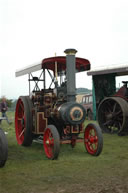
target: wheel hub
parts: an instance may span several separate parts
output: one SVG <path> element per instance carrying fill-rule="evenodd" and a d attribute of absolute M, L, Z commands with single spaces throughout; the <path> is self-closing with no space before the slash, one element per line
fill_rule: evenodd
<path fill-rule="evenodd" d="M 49 140 L 47 140 L 46 143 L 48 146 L 50 144 Z"/>
<path fill-rule="evenodd" d="M 94 143 L 95 142 L 95 138 L 94 137 L 90 137 L 89 140 L 90 143 Z"/>
<path fill-rule="evenodd" d="M 106 119 L 109 120 L 113 118 L 113 114 L 111 113 L 110 113 L 106 115 Z"/>

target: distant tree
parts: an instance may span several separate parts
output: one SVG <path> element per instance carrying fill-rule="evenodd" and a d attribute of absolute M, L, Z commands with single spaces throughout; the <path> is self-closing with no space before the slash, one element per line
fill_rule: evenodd
<path fill-rule="evenodd" d="M 91 93 L 92 91 L 86 88 L 77 88 L 76 92 L 78 93 L 76 94 L 85 93 Z"/>

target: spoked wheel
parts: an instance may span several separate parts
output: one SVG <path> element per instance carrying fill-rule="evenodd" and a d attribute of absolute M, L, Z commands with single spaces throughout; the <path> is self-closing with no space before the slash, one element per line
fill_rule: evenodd
<path fill-rule="evenodd" d="M 94 156 L 98 156 L 101 152 L 103 147 L 103 139 L 101 130 L 99 126 L 95 124 L 88 124 L 86 128 L 85 127 L 84 140 L 85 147 L 88 153 Z"/>
<path fill-rule="evenodd" d="M 2 129 L 0 127 L 0 167 L 3 167 L 5 164 L 8 157 L 8 145 L 6 137 Z"/>
<path fill-rule="evenodd" d="M 19 145 L 30 146 L 32 142 L 32 138 L 31 123 L 32 122 L 30 114 L 30 109 L 28 103 L 27 98 L 26 96 L 23 96 L 19 97 L 19 98 L 17 102 L 15 116 L 15 126 L 16 138 Z"/>
<path fill-rule="evenodd" d="M 98 121 L 101 128 L 104 132 L 111 133 L 115 133 L 122 134 L 128 132 L 127 128 L 128 124 L 128 104 L 123 98 L 117 97 L 109 97 L 105 99 L 100 103 L 98 110 Z"/>
<path fill-rule="evenodd" d="M 59 134 L 55 126 L 53 125 L 48 125 L 46 129 L 45 130 L 43 139 L 44 149 L 45 153 L 48 158 L 54 160 L 52 159 L 57 159 L 60 151 L 60 139 Z"/>

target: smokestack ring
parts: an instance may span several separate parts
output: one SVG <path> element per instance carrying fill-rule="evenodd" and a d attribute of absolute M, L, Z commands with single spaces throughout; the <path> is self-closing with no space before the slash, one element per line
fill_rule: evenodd
<path fill-rule="evenodd" d="M 79 107 L 73 107 L 70 112 L 70 116 L 73 121 L 80 121 L 81 120 L 83 116 L 83 112 L 81 108 Z"/>

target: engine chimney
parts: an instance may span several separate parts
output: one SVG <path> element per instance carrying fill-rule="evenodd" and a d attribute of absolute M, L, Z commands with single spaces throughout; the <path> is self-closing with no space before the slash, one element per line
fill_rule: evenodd
<path fill-rule="evenodd" d="M 64 51 L 66 55 L 66 70 L 67 86 L 67 100 L 68 102 L 73 101 L 71 102 L 76 101 L 76 81 L 75 77 L 76 69 L 76 64 L 75 55 L 77 52 L 77 50 L 73 49 L 67 49 Z"/>

